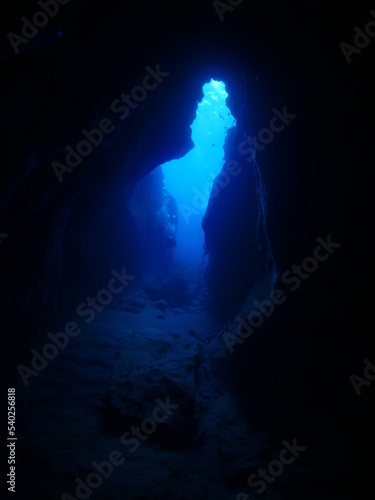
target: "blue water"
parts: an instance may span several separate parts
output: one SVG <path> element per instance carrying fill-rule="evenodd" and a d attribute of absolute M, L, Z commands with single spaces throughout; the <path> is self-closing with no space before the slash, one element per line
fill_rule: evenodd
<path fill-rule="evenodd" d="M 224 163 L 224 145 L 228 129 L 236 125 L 236 121 L 226 104 L 227 95 L 224 82 L 212 80 L 203 86 L 204 97 L 197 107 L 196 118 L 190 127 L 192 132 L 191 137 L 195 147 L 183 157 L 166 163 L 161 166 L 164 177 L 164 186 L 175 199 L 178 207 L 178 216 L 179 220 L 176 235 L 177 245 L 174 252 L 174 261 L 189 265 L 199 265 L 204 259 L 204 233 L 201 225 L 215 177 L 220 173 Z"/>

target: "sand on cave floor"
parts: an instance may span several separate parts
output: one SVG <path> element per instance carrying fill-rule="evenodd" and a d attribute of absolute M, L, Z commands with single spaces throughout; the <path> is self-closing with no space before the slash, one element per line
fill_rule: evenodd
<path fill-rule="evenodd" d="M 263 430 L 255 429 L 238 407 L 220 363 L 229 354 L 221 335 L 225 327 L 207 311 L 207 291 L 197 278 L 194 296 L 185 306 L 171 306 L 163 299 L 149 296 L 143 284 L 135 285 L 96 316 L 90 324 L 81 323 L 82 330 L 37 377 L 30 377 L 28 388 L 20 384 L 17 395 L 24 434 L 18 442 L 24 464 L 23 473 L 26 478 L 18 483 L 30 499 L 77 498 L 77 477 L 86 483 L 89 474 L 96 472 L 93 463 L 102 464 L 116 449 L 124 460 L 122 464 L 114 467 L 110 477 L 100 479 L 100 486 L 91 488 L 93 498 L 109 500 L 124 498 L 135 500 L 178 500 L 221 499 L 233 500 L 243 490 L 253 498 L 246 483 L 248 472 L 268 462 L 270 458 L 269 436 Z M 123 433 L 130 430 L 129 415 L 139 421 L 152 417 L 157 398 L 165 402 L 168 395 L 173 403 L 180 396 L 184 402 L 194 400 L 193 410 L 187 405 L 180 417 L 159 427 L 134 449 L 120 440 Z M 283 474 L 283 482 L 301 483 L 300 477 L 309 478 L 311 470 L 304 470 L 301 463 Z M 272 484 L 262 496 L 266 500 L 281 500 L 286 497 L 279 494 Z M 34 479 L 42 472 L 43 481 L 36 484 Z"/>
<path fill-rule="evenodd" d="M 168 449 L 150 439 L 140 444 L 137 450 L 132 452 L 121 444 L 119 431 L 112 429 L 106 415 L 111 404 L 109 394 L 114 368 L 125 355 L 140 365 L 153 367 L 155 350 L 161 342 L 164 347 L 159 365 L 164 366 L 165 377 L 173 379 L 180 364 L 181 372 L 188 356 L 201 352 L 208 339 L 220 333 L 220 325 L 204 311 L 203 297 L 185 307 L 166 307 L 163 302 L 148 299 L 142 291 L 130 288 L 117 304 L 112 304 L 97 315 L 88 326 L 81 322 L 82 330 L 37 377 L 31 377 L 28 387 L 21 386 L 17 390 L 20 403 L 19 413 L 25 416 L 26 435 L 22 442 L 25 458 L 30 465 L 28 495 L 32 489 L 33 477 L 32 470 L 44 471 L 43 484 L 34 485 L 41 498 L 60 498 L 64 492 L 75 498 L 76 478 L 80 477 L 84 481 L 89 473 L 94 471 L 91 463 L 106 461 L 113 450 L 121 452 L 125 460 L 121 466 L 115 467 L 113 472 L 93 494 L 93 498 L 117 499 L 121 497 L 136 499 L 168 498 L 172 499 L 229 498 L 230 492 L 227 488 L 220 472 L 219 445 L 215 440 L 212 423 L 203 432 L 202 425 L 210 405 L 213 411 L 211 421 L 217 419 L 226 398 L 203 377 L 195 391 L 199 394 L 197 408 L 200 424 L 192 445 L 176 450 Z M 232 402 L 227 401 L 228 419 L 232 421 L 234 415 L 229 412 Z M 154 396 L 163 400 L 169 395 L 155 392 Z M 138 303 L 138 310 L 129 311 L 121 309 L 136 308 L 133 303 Z M 138 374 L 132 373 L 128 378 L 135 380 Z M 128 429 L 125 424 L 123 433 Z"/>

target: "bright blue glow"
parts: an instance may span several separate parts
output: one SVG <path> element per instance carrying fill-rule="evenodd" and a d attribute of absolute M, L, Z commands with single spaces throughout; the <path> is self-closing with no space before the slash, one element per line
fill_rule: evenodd
<path fill-rule="evenodd" d="M 161 166 L 163 173 L 165 187 L 175 199 L 178 207 L 179 222 L 176 235 L 177 245 L 174 256 L 176 261 L 194 265 L 199 264 L 203 258 L 204 233 L 201 225 L 215 177 L 220 173 L 224 163 L 224 145 L 228 129 L 236 125 L 236 121 L 226 104 L 227 95 L 224 82 L 212 80 L 203 86 L 204 97 L 198 105 L 195 119 L 190 127 L 192 131 L 191 137 L 195 147 L 182 158 L 168 162 Z"/>

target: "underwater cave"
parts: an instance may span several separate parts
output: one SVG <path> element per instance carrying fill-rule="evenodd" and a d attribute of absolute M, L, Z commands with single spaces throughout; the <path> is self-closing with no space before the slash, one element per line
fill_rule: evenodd
<path fill-rule="evenodd" d="M 227 130 L 235 125 L 235 121 L 225 103 L 228 95 L 225 90 L 225 83 L 212 80 L 203 86 L 204 97 L 198 105 L 195 120 L 191 125 L 194 148 L 183 157 L 177 160 L 173 160 L 161 166 L 163 177 L 164 188 L 174 199 L 178 209 L 178 217 L 179 223 L 176 229 L 176 248 L 174 254 L 175 261 L 196 266 L 202 262 L 203 258 L 204 237 L 202 222 L 216 177 L 219 173 L 224 163 L 224 147 Z M 217 183 L 214 190 L 220 189 Z"/>
<path fill-rule="evenodd" d="M 365 311 L 372 311 L 361 281 L 369 280 L 371 262 L 363 252 L 371 237 L 372 195 L 366 193 L 372 144 L 369 103 L 363 77 L 370 46 L 346 67 L 337 46 L 353 16 L 316 2 L 190 2 L 177 7 L 164 4 L 107 5 L 41 0 L 36 14 L 26 2 L 7 12 L 9 26 L 0 55 L 3 68 L 1 111 L 4 143 L 0 206 L 0 264 L 1 366 L 5 368 L 9 404 L 17 410 L 8 422 L 9 446 L 10 486 L 24 499 L 234 500 L 356 500 L 364 497 L 372 464 L 364 458 L 372 448 L 372 359 Z M 367 376 L 353 384 L 353 373 Z M 368 77 L 368 95 L 372 95 L 373 83 Z"/>
<path fill-rule="evenodd" d="M 236 122 L 226 105 L 227 94 L 224 83 L 212 79 L 203 85 L 203 97 L 196 110 L 196 116 L 191 126 L 191 138 L 194 146 L 182 157 L 160 165 L 145 178 L 137 182 L 130 203 L 130 209 L 135 221 L 135 224 L 142 233 L 139 251 L 149 264 L 152 259 L 148 254 L 154 254 L 154 244 L 150 245 L 153 235 L 156 240 L 155 245 L 160 247 L 161 263 L 179 265 L 181 269 L 186 269 L 185 274 L 189 274 L 191 269 L 204 269 L 207 255 L 204 232 L 202 223 L 210 199 L 216 197 L 219 193 L 230 181 L 230 177 L 224 165 L 225 152 L 224 147 L 228 129 L 235 127 Z M 223 183 L 220 178 L 222 174 L 226 176 Z"/>

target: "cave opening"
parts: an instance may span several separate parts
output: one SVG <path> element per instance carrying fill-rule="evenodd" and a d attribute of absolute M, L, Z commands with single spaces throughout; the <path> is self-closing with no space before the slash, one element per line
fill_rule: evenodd
<path fill-rule="evenodd" d="M 237 121 L 227 105 L 228 93 L 224 81 L 211 79 L 202 85 L 202 96 L 200 101 L 196 101 L 195 116 L 190 126 L 191 147 L 185 155 L 158 165 L 149 173 L 134 183 L 128 201 L 127 209 L 131 216 L 131 240 L 136 251 L 139 271 L 142 276 L 143 288 L 147 296 L 153 300 L 163 299 L 174 308 L 196 306 L 204 310 L 207 304 L 209 295 L 205 274 L 210 258 L 203 221 L 211 202 L 215 197 L 215 203 L 221 203 L 217 196 L 223 189 L 220 176 L 225 168 L 225 150 L 228 131 L 237 127 Z M 220 214 L 216 225 L 220 225 Z"/>
<path fill-rule="evenodd" d="M 224 147 L 228 129 L 236 126 L 236 121 L 226 103 L 228 95 L 224 82 L 212 79 L 203 85 L 203 97 L 197 106 L 195 121 L 190 125 L 191 136 L 194 146 L 188 153 L 181 158 L 166 162 L 157 168 L 162 171 L 165 202 L 170 205 L 170 195 L 175 201 L 178 213 L 171 214 L 176 234 L 168 234 L 167 247 L 174 248 L 173 261 L 181 265 L 198 266 L 204 262 L 204 232 L 202 226 L 202 222 L 214 184 L 216 176 L 220 173 L 224 163 Z"/>
<path fill-rule="evenodd" d="M 220 177 L 224 173 L 228 132 L 236 133 L 237 121 L 227 104 L 228 94 L 224 81 L 212 78 L 201 86 L 202 92 L 200 100 L 196 100 L 195 116 L 190 125 L 189 135 L 192 147 L 182 156 L 157 165 L 151 172 L 134 183 L 128 206 L 135 230 L 132 239 L 137 250 L 137 258 L 145 292 L 154 299 L 161 298 L 174 307 L 190 307 L 195 305 L 205 311 L 210 296 L 206 280 L 206 274 L 212 254 L 206 243 L 206 230 L 204 220 L 212 202 L 232 205 L 236 200 L 227 201 L 222 199 L 223 184 Z M 221 216 L 219 212 L 214 226 L 220 226 Z"/>

